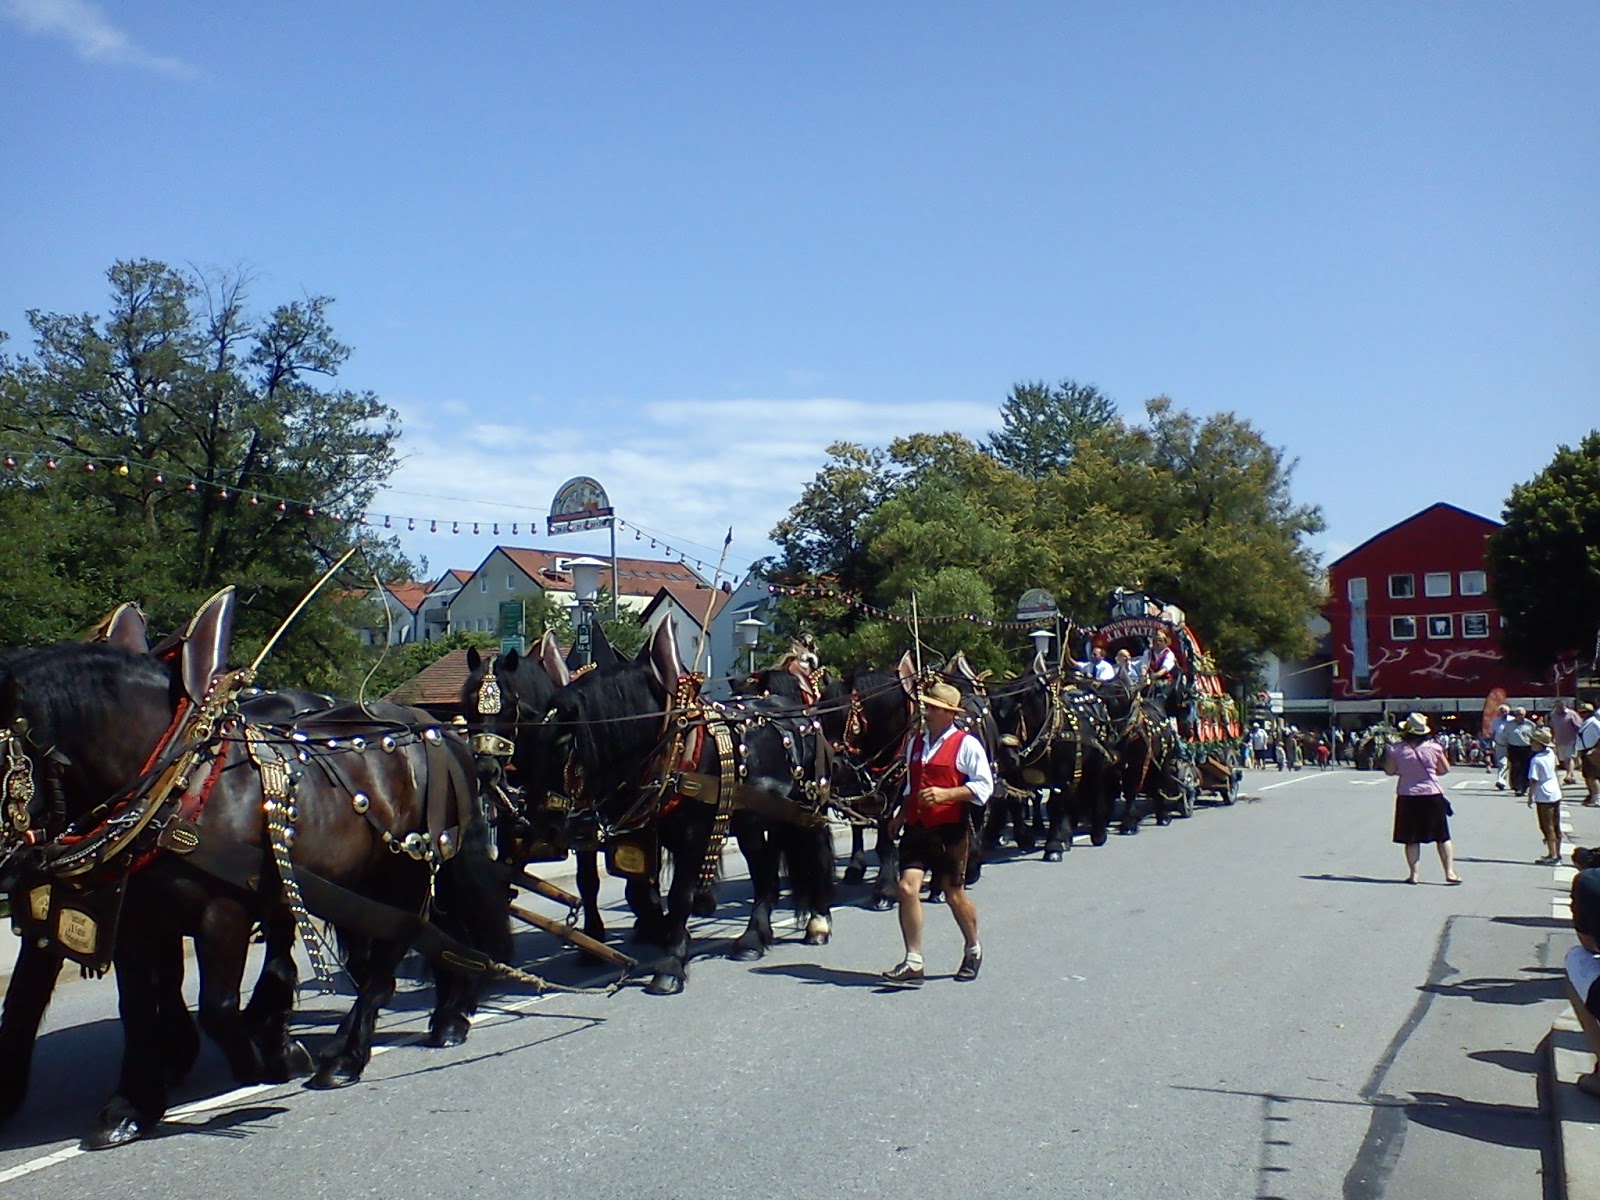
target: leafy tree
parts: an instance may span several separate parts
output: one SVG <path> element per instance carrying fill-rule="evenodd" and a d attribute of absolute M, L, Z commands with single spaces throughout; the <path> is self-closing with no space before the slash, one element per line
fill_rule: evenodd
<path fill-rule="evenodd" d="M 1000 462 L 1027 477 L 1037 479 L 1066 468 L 1071 463 L 1078 443 L 1110 427 L 1117 420 L 1115 404 L 1093 386 L 1065 380 L 1053 387 L 1041 381 L 1015 383 L 1001 410 L 1002 429 L 992 432 L 984 448 Z"/>
<path fill-rule="evenodd" d="M 363 510 L 396 465 L 397 416 L 373 395 L 332 385 L 351 352 L 333 334 L 323 296 L 297 300 L 258 316 L 249 311 L 247 277 L 205 277 L 148 260 L 119 262 L 109 269 L 110 306 L 106 316 L 28 312 L 35 347 L 29 356 L 0 356 L 0 438 L 15 465 L 0 478 L 0 518 L 9 530 L 27 529 L 28 562 L 8 567 L 8 604 L 0 613 L 0 645 L 74 636 L 119 601 L 138 599 L 158 630 L 176 627 L 208 595 L 228 583 L 240 587 L 234 661 L 248 661 L 324 570 L 353 545 L 360 528 L 346 518 Z M 360 577 L 406 578 L 411 573 L 393 544 L 367 540 L 361 564 L 307 607 L 267 661 L 263 679 L 337 688 L 359 660 L 348 597 L 371 589 Z"/>
<path fill-rule="evenodd" d="M 1576 448 L 1561 445 L 1548 466 L 1531 480 L 1514 487 L 1503 511 L 1504 525 L 1488 539 L 1487 565 L 1495 604 L 1506 621 L 1501 638 L 1506 655 L 1525 668 L 1543 673 L 1556 660 L 1576 653 L 1585 663 L 1593 656 L 1600 631 L 1600 430 L 1591 431 Z"/>
<path fill-rule="evenodd" d="M 885 499 L 894 482 L 883 452 L 840 441 L 827 447 L 828 460 L 770 536 L 780 549 L 782 570 L 792 574 L 831 574 L 842 580 L 853 580 L 857 575 L 863 550 L 858 531 L 859 523 Z"/>

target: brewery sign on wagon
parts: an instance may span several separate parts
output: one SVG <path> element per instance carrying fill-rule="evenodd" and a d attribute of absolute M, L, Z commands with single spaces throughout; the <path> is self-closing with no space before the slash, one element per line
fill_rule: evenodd
<path fill-rule="evenodd" d="M 592 477 L 580 476 L 569 480 L 559 487 L 553 499 L 547 525 L 548 534 L 553 535 L 612 527 L 614 511 L 604 488 Z"/>

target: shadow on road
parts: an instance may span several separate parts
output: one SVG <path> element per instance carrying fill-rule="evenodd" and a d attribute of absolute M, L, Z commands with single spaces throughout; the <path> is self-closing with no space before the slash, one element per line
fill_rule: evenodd
<path fill-rule="evenodd" d="M 1319 874 L 1315 875 L 1301 875 L 1302 880 L 1315 881 L 1378 884 L 1405 884 L 1405 880 L 1401 878 L 1381 878 L 1352 875 Z"/>
<path fill-rule="evenodd" d="M 1532 978 L 1489 978 L 1466 979 L 1453 983 L 1433 983 L 1422 986 L 1417 990 L 1438 995 L 1461 997 L 1484 1003 L 1526 1005 L 1561 999 L 1565 995 L 1563 976 L 1542 974 Z"/>
<path fill-rule="evenodd" d="M 1549 1115 L 1537 1108 L 1475 1101 L 1447 1093 L 1415 1092 L 1405 1111 L 1409 1121 L 1445 1132 L 1487 1143 L 1520 1149 L 1543 1151 L 1549 1142 Z"/>
<path fill-rule="evenodd" d="M 899 991 L 904 989 L 887 987 L 881 973 L 843 970 L 812 963 L 774 964 L 752 968 L 752 973 L 758 974 L 786 976 L 809 984 L 853 988 L 873 988 L 888 991 Z"/>
<path fill-rule="evenodd" d="M 1535 1052 L 1499 1049 L 1495 1050 L 1474 1051 L 1468 1054 L 1468 1058 L 1504 1068 L 1518 1073 L 1532 1076 L 1537 1074 L 1540 1068 L 1539 1056 Z"/>

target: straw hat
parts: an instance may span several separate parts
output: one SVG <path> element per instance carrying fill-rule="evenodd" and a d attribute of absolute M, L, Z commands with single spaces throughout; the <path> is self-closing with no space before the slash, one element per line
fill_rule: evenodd
<path fill-rule="evenodd" d="M 922 690 L 922 701 L 928 707 L 940 709 L 958 714 L 964 712 L 961 694 L 957 688 L 947 682 L 939 681 L 925 686 Z"/>
<path fill-rule="evenodd" d="M 1412 712 L 1399 724 L 1400 733 L 1418 736 L 1427 736 L 1430 732 L 1428 720 L 1423 714 Z"/>
<path fill-rule="evenodd" d="M 1553 741 L 1553 732 L 1546 726 L 1537 726 L 1529 735 L 1531 743 L 1542 746 L 1550 746 Z"/>

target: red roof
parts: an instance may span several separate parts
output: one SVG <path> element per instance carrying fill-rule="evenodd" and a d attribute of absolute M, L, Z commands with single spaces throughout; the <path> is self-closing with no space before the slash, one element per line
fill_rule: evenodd
<path fill-rule="evenodd" d="M 383 699 L 397 703 L 432 708 L 458 706 L 461 691 L 469 675 L 466 649 L 451 650 L 410 679 L 401 684 Z"/>
<path fill-rule="evenodd" d="M 618 557 L 618 586 L 613 589 L 609 559 L 600 574 L 600 587 L 619 595 L 653 597 L 663 586 L 676 585 L 698 586 L 705 583 L 690 567 L 678 562 Z M 569 553 L 563 554 L 541 549 L 498 547 L 509 559 L 543 587 L 568 590 L 572 587 L 570 574 L 554 570 L 556 560 L 583 556 Z"/>
<path fill-rule="evenodd" d="M 723 609 L 731 598 L 731 592 L 701 584 L 668 583 L 660 586 L 655 596 L 640 614 L 640 619 L 644 621 L 661 602 L 664 596 L 670 596 L 687 612 L 698 625 L 705 626 Z"/>
<path fill-rule="evenodd" d="M 447 572 L 455 581 L 459 585 L 463 585 L 471 578 L 474 572 L 469 569 L 454 568 Z"/>
<path fill-rule="evenodd" d="M 408 611 L 415 613 L 432 588 L 430 584 L 414 582 L 405 582 L 388 585 L 388 590 Z"/>

